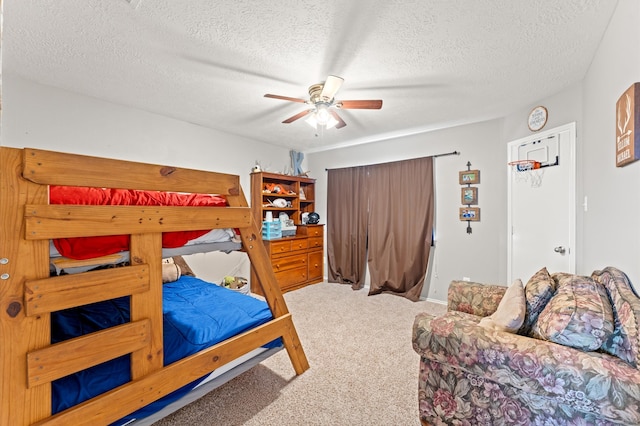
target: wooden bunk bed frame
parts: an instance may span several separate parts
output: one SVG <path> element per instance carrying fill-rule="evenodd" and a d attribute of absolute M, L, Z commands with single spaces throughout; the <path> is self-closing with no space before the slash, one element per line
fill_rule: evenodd
<path fill-rule="evenodd" d="M 296 373 L 301 374 L 310 367 L 262 243 L 259 226 L 254 221 L 237 176 L 233 175 L 25 148 L 21 149 L 1 147 L 0 152 L 0 336 L 0 425 L 51 425 L 108 424 L 158 399 L 252 350 L 281 337 Z M 238 227 L 243 247 L 259 280 L 274 320 L 167 366 L 163 367 L 161 232 Z M 48 185 L 84 186 L 215 194 L 227 197 L 228 208 L 68 205 L 48 205 Z M 49 278 L 49 239 L 113 234 L 131 234 L 130 266 Z M 52 416 L 51 411 L 51 381 L 127 353 L 131 354 L 131 381 L 106 393 Z M 131 323 L 50 345 L 50 312 L 127 295 L 131 298 Z"/>

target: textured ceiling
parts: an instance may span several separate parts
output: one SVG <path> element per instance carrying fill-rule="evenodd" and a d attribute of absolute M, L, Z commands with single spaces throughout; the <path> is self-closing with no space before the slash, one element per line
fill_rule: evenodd
<path fill-rule="evenodd" d="M 583 78 L 617 2 L 610 0 L 269 0 L 4 0 L 3 74 L 16 74 L 31 80 L 276 145 L 307 151 L 378 140 L 502 116 L 557 92 Z M 382 110 L 340 110 L 347 127 L 316 132 L 302 120 L 282 125 L 285 119 L 305 109 L 304 104 L 264 98 L 265 93 L 308 99 L 308 86 L 323 81 L 330 73 L 346 79 L 335 99 L 384 99 Z"/>

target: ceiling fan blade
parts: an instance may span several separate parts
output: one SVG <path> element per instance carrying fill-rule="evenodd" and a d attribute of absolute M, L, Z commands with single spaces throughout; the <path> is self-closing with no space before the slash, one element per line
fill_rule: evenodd
<path fill-rule="evenodd" d="M 288 124 L 301 118 L 314 111 L 314 109 L 310 109 L 301 112 L 283 121 L 282 123 L 287 124 Z"/>
<path fill-rule="evenodd" d="M 335 127 L 337 129 L 339 129 L 346 126 L 346 124 L 344 121 L 338 114 L 334 109 L 329 109 L 328 111 L 338 122 Z"/>
<path fill-rule="evenodd" d="M 284 96 L 271 94 L 265 94 L 264 97 L 289 101 L 302 103 L 306 103 L 307 101 L 303 99 Z"/>
<path fill-rule="evenodd" d="M 320 95 L 321 99 L 327 102 L 331 101 L 340 88 L 344 80 L 340 77 L 331 75 L 329 75 L 323 85 L 322 91 Z"/>
<path fill-rule="evenodd" d="M 381 109 L 383 101 L 381 100 L 348 100 L 344 101 L 340 101 L 335 104 L 336 107 L 343 109 Z"/>

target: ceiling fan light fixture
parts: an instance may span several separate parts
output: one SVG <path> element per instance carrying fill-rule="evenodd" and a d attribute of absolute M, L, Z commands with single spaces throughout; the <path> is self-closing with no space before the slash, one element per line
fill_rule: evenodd
<path fill-rule="evenodd" d="M 314 114 L 317 120 L 318 124 L 322 125 L 326 125 L 329 121 L 330 118 L 332 118 L 331 114 L 329 113 L 327 105 L 322 103 L 320 103 L 316 105 L 316 110 Z"/>
<path fill-rule="evenodd" d="M 318 121 L 315 116 L 315 113 L 311 114 L 310 114 L 308 118 L 304 121 L 308 124 L 313 128 L 316 129 L 318 128 Z"/>
<path fill-rule="evenodd" d="M 317 130 L 319 127 L 327 129 L 335 128 L 340 129 L 346 126 L 346 122 L 338 115 L 337 109 L 381 109 L 382 105 L 382 100 L 344 100 L 336 101 L 335 96 L 344 81 L 340 76 L 329 75 L 325 82 L 312 85 L 309 88 L 309 100 L 279 95 L 269 94 L 265 94 L 264 97 L 307 104 L 311 107 L 293 116 L 286 119 L 282 123 L 287 124 L 291 123 L 303 117 L 307 117 L 305 121 L 312 127 Z"/>
<path fill-rule="evenodd" d="M 338 121 L 332 116 L 330 116 L 325 126 L 326 129 L 331 129 L 335 127 L 338 123 Z"/>
<path fill-rule="evenodd" d="M 339 123 L 328 110 L 328 106 L 323 104 L 316 105 L 316 110 L 311 114 L 309 116 L 305 121 L 308 124 L 313 128 L 318 130 L 318 127 L 323 127 L 327 129 L 333 128 Z"/>

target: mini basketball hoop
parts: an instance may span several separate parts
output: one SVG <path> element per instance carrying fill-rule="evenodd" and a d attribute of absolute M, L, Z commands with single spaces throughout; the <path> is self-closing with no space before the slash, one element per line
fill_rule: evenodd
<path fill-rule="evenodd" d="M 544 174 L 544 168 L 542 168 L 540 162 L 533 160 L 518 160 L 507 163 L 511 168 L 512 174 L 516 182 L 530 182 L 531 187 L 540 187 L 542 182 L 542 178 Z"/>

